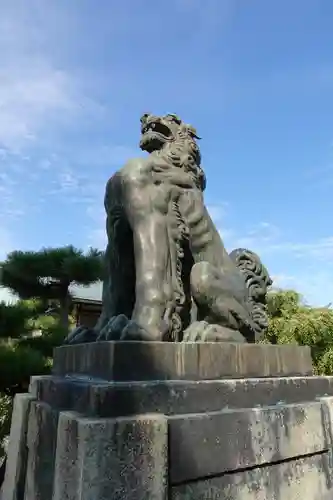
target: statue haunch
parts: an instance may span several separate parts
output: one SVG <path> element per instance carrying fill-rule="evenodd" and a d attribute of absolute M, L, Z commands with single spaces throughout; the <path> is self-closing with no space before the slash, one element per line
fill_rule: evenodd
<path fill-rule="evenodd" d="M 228 254 L 204 204 L 203 193 L 206 181 L 201 165 L 201 157 L 195 129 L 184 123 L 175 115 L 157 116 L 146 114 L 141 118 L 141 149 L 150 154 L 145 158 L 132 159 L 110 178 L 106 186 L 105 201 L 108 243 L 105 254 L 106 272 L 103 288 L 103 311 L 93 331 L 83 327 L 76 328 L 66 339 L 67 344 L 102 340 L 199 341 L 213 341 L 252 342 L 261 337 L 267 325 L 265 302 L 267 288 L 271 283 L 268 273 L 255 254 L 245 249 L 238 249 Z"/>

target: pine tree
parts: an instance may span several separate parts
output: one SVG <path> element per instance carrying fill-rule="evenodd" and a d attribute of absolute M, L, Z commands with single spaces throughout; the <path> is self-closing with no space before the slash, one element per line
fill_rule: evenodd
<path fill-rule="evenodd" d="M 14 251 L 8 255 L 6 261 L 1 264 L 1 280 L 2 286 L 7 287 L 22 299 L 28 299 L 37 298 L 43 301 L 46 309 L 48 303 L 52 300 L 58 301 L 62 327 L 68 328 L 68 318 L 71 300 L 69 289 L 71 284 L 88 285 L 102 279 L 103 271 L 103 252 L 92 248 L 87 254 L 71 246 L 61 248 L 47 248 L 34 252 Z"/>
<path fill-rule="evenodd" d="M 0 303 L 0 463 L 4 455 L 3 440 L 9 432 L 13 396 L 18 392 L 26 392 L 32 375 L 48 374 L 52 365 L 53 347 L 60 346 L 70 327 L 74 322 L 70 315 L 71 309 L 71 298 L 69 288 L 71 284 L 88 285 L 102 278 L 103 272 L 103 255 L 100 251 L 92 249 L 87 254 L 70 246 L 62 248 L 46 248 L 36 252 L 15 251 L 9 254 L 5 261 L 1 263 L 1 285 L 8 288 L 18 296 L 19 300 L 12 304 Z M 51 315 L 47 313 L 50 303 L 56 304 L 56 314 Z"/>

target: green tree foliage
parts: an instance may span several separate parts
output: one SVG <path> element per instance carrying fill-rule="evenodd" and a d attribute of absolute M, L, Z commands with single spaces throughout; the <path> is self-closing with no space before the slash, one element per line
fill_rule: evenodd
<path fill-rule="evenodd" d="M 0 338 L 4 338 L 11 337 L 16 338 L 21 336 L 23 331 L 25 331 L 26 323 L 30 316 L 30 312 L 28 308 L 21 302 L 7 305 L 5 302 L 0 302 Z"/>
<path fill-rule="evenodd" d="M 0 301 L 0 339 L 9 337 L 14 338 L 18 338 L 22 336 L 22 332 L 27 332 L 30 323 L 30 329 L 33 328 L 32 320 L 44 312 L 44 306 L 39 300 L 28 300 L 24 301 L 20 301 L 9 304 Z"/>
<path fill-rule="evenodd" d="M 27 392 L 31 375 L 37 375 L 48 374 L 52 365 L 52 356 L 54 348 L 62 343 L 69 330 L 61 325 L 58 317 L 45 314 L 43 301 L 35 300 L 20 300 L 16 303 L 10 304 L 0 303 L 0 462 L 4 452 L 3 441 L 9 432 L 13 396 L 18 392 Z M 74 319 L 70 317 L 70 322 L 74 324 Z"/>
<path fill-rule="evenodd" d="M 31 375 L 40 374 L 48 372 L 51 362 L 54 347 L 60 345 L 69 330 L 61 325 L 58 317 L 39 312 L 43 309 L 42 301 L 20 300 L 16 303 L 10 304 L 0 303 L 0 392 L 12 395 L 19 390 L 27 387 Z M 73 317 L 69 322 L 74 323 Z"/>
<path fill-rule="evenodd" d="M 16 251 L 9 254 L 5 262 L 1 263 L 1 285 L 10 289 L 21 298 L 16 303 L 10 304 L 0 303 L 0 459 L 3 451 L 1 443 L 9 431 L 12 400 L 15 393 L 27 391 L 31 375 L 49 374 L 52 361 L 53 348 L 60 345 L 67 334 L 71 320 L 69 315 L 71 304 L 69 288 L 72 283 L 88 285 L 102 278 L 103 272 L 103 255 L 100 251 L 92 249 L 86 254 L 72 246 L 62 248 L 48 248 L 35 252 L 26 252 Z M 55 315 L 46 314 L 46 310 L 50 310 L 50 302 Z"/>
<path fill-rule="evenodd" d="M 266 337 L 267 341 L 274 344 L 278 344 L 295 343 L 301 345 L 307 345 L 311 347 L 312 355 L 316 372 L 323 374 L 333 374 L 333 310 L 328 307 L 320 308 L 310 307 L 303 302 L 301 295 L 292 290 L 284 291 L 280 290 L 268 293 L 268 303 L 269 325 Z"/>
<path fill-rule="evenodd" d="M 13 399 L 9 396 L 0 393 L 0 465 L 2 464 L 5 454 L 5 448 L 4 446 L 5 442 L 5 438 L 9 435 L 12 409 Z"/>
<path fill-rule="evenodd" d="M 30 252 L 14 251 L 8 255 L 6 261 L 1 264 L 1 284 L 10 289 L 22 299 L 40 298 L 45 306 L 51 299 L 59 302 L 61 323 L 68 329 L 68 316 L 70 309 L 70 297 L 69 288 L 72 283 L 83 285 L 88 285 L 102 278 L 103 274 L 103 254 L 99 250 L 91 249 L 87 254 L 71 246 L 60 248 L 46 248 L 36 252 Z"/>

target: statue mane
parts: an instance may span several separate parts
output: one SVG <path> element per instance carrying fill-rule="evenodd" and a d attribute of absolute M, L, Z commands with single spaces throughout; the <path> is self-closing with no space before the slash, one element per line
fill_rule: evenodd
<path fill-rule="evenodd" d="M 201 165 L 201 153 L 198 145 L 195 139 L 200 139 L 197 135 L 195 129 L 190 125 L 186 124 L 175 115 L 170 115 L 174 117 L 174 124 L 177 124 L 177 128 L 176 133 L 172 139 L 165 143 L 161 149 L 152 153 L 161 157 L 169 163 L 178 168 L 180 168 L 187 172 L 192 172 L 196 179 L 197 187 L 204 192 L 206 185 L 206 177 Z"/>

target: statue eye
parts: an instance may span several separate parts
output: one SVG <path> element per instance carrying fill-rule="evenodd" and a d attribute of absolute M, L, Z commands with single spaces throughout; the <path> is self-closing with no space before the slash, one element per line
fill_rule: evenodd
<path fill-rule="evenodd" d="M 144 113 L 140 119 L 141 124 L 142 123 L 145 123 L 150 115 L 149 113 Z"/>
<path fill-rule="evenodd" d="M 169 113 L 167 116 L 168 119 L 175 122 L 179 125 L 182 123 L 181 119 L 175 114 Z"/>

